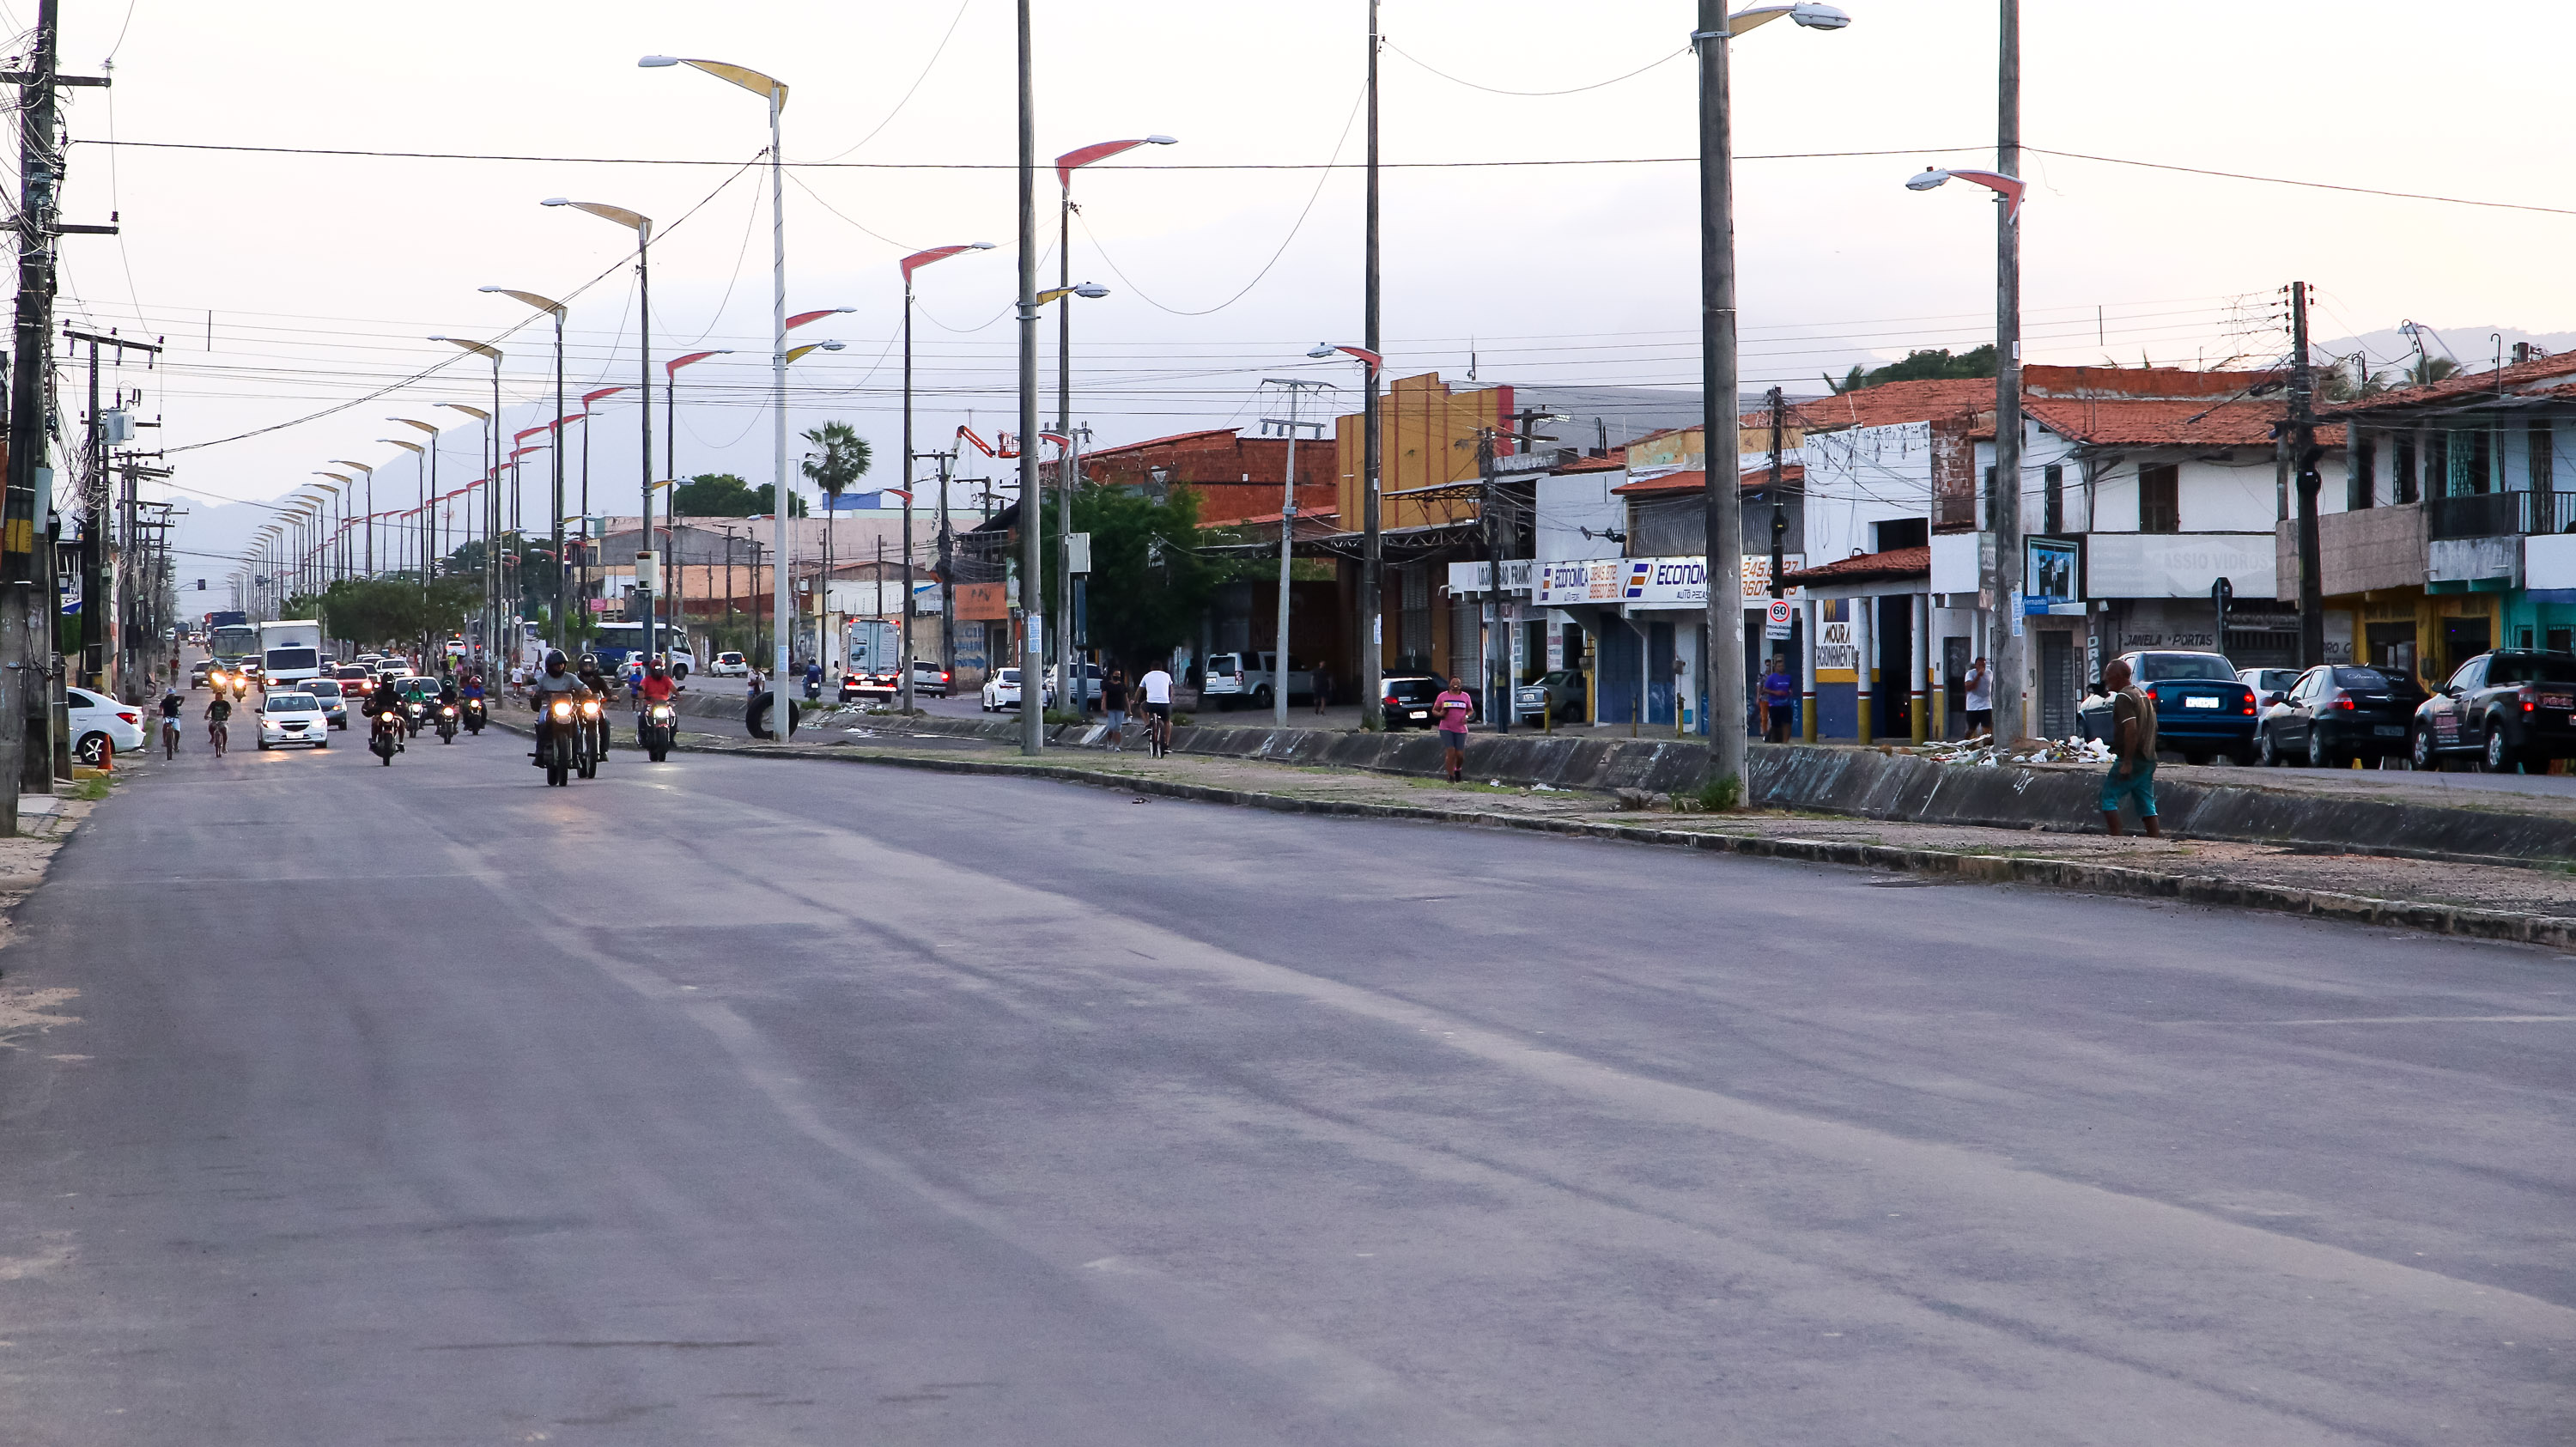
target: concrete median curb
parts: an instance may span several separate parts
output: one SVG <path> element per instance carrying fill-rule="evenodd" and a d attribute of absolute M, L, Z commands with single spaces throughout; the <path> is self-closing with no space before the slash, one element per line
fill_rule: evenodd
<path fill-rule="evenodd" d="M 1500 829 L 1959 878 L 1970 882 L 2035 885 L 2104 894 L 2255 910 L 2576 951 L 2576 919 L 2259 884 L 2067 860 L 1834 841 L 1790 839 L 1595 821 L 1523 817 L 1480 810 L 1314 799 L 1107 772 L 1070 765 L 838 752 L 828 745 L 683 745 L 674 751 L 778 759 L 806 759 L 959 774 L 1047 779 L 1170 798 L 1296 813 Z"/>

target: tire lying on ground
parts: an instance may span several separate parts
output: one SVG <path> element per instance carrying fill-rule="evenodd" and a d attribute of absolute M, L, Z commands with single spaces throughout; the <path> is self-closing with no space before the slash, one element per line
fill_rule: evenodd
<path fill-rule="evenodd" d="M 751 697 L 746 708 L 745 723 L 747 731 L 754 739 L 767 739 L 774 736 L 766 724 L 775 696 L 773 691 L 765 690 Z M 794 699 L 787 701 L 788 734 L 791 738 L 799 726 L 801 709 Z"/>

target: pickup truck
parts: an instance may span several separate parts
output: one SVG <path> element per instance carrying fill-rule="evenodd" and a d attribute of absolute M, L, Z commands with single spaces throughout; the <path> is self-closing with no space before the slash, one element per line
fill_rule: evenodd
<path fill-rule="evenodd" d="M 1241 652 L 1210 655 L 1201 690 L 1202 704 L 1223 711 L 1247 702 L 1260 709 L 1273 706 L 1277 655 L 1272 652 Z M 1291 703 L 1312 697 L 1314 673 L 1292 655 L 1289 659 L 1285 685 L 1286 695 Z"/>

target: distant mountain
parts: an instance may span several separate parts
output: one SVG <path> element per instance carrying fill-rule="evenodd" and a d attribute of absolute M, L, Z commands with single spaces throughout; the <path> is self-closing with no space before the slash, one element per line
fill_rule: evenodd
<path fill-rule="evenodd" d="M 2499 352 L 2510 365 L 2516 343 L 2528 343 L 2550 355 L 2576 349 L 2576 332 L 2533 333 L 2514 328 L 2480 325 L 2469 327 L 2424 327 L 2423 346 L 2428 356 L 2454 358 L 2464 373 L 2492 370 Z M 2329 358 L 2348 358 L 2356 352 L 2366 353 L 2372 372 L 2398 370 L 2413 361 L 2415 343 L 2394 327 L 2315 343 L 2321 365 Z"/>

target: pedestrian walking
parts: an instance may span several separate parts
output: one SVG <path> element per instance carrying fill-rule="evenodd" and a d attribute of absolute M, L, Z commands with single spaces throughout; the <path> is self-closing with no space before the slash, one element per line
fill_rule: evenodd
<path fill-rule="evenodd" d="M 1797 692 L 1796 680 L 1787 673 L 1784 659 L 1774 654 L 1761 681 L 1761 700 L 1764 712 L 1764 736 L 1769 743 L 1785 743 L 1794 717 Z"/>
<path fill-rule="evenodd" d="M 1461 782 L 1468 731 L 1475 711 L 1474 698 L 1464 690 L 1463 677 L 1451 676 L 1447 689 L 1434 700 L 1433 710 L 1445 749 L 1444 764 L 1448 782 Z"/>
<path fill-rule="evenodd" d="M 1313 712 L 1318 715 L 1324 715 L 1330 703 L 1331 693 L 1331 676 L 1326 669 L 1319 667 L 1314 672 L 1312 686 Z"/>
<path fill-rule="evenodd" d="M 1987 660 L 1982 654 L 1973 659 L 1965 678 L 1965 737 L 1991 734 L 1993 725 L 1992 679 Z"/>
<path fill-rule="evenodd" d="M 1125 725 L 1128 689 L 1122 669 L 1113 668 L 1103 683 L 1102 700 L 1107 726 L 1110 752 L 1123 752 L 1123 733 Z"/>
<path fill-rule="evenodd" d="M 2134 803 L 2147 838 L 2161 838 L 2152 778 L 2156 767 L 2158 716 L 2152 695 L 2133 685 L 2130 667 L 2125 661 L 2115 660 L 2105 669 L 2103 682 L 2112 695 L 2112 761 L 2098 800 L 2110 836 L 2123 834 L 2119 808 L 2124 797 Z"/>

